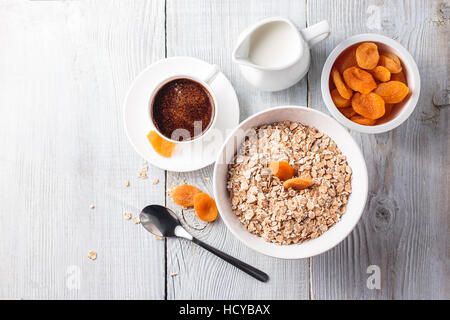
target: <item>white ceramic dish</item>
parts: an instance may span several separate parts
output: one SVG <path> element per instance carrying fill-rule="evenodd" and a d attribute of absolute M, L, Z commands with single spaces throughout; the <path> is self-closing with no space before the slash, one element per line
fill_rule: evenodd
<path fill-rule="evenodd" d="M 396 41 L 388 37 L 377 34 L 361 34 L 349 38 L 340 43 L 329 55 L 324 65 L 321 76 L 321 89 L 323 99 L 330 113 L 343 125 L 352 130 L 372 134 L 386 132 L 391 130 L 402 124 L 411 114 L 414 110 L 418 101 L 420 93 L 420 77 L 417 65 L 412 57 L 406 49 Z M 366 126 L 355 123 L 344 116 L 337 108 L 332 101 L 329 86 L 329 80 L 332 66 L 341 53 L 350 47 L 361 42 L 374 42 L 384 51 L 392 52 L 400 58 L 403 66 L 403 71 L 407 80 L 410 93 L 401 104 L 402 106 L 398 113 L 390 120 L 381 124 L 373 126 Z"/>
<path fill-rule="evenodd" d="M 228 133 L 239 124 L 239 103 L 233 87 L 223 73 L 219 72 L 208 88 L 216 95 L 217 104 L 216 121 L 214 127 L 207 131 L 201 138 L 188 143 L 177 144 L 173 155 L 169 158 L 162 157 L 154 151 L 147 138 L 148 131 L 155 129 L 149 114 L 149 105 L 152 93 L 162 80 L 181 75 L 191 76 L 196 79 L 204 79 L 211 71 L 212 65 L 199 59 L 188 57 L 175 57 L 161 60 L 151 65 L 139 74 L 132 84 L 126 96 L 124 103 L 124 125 L 130 142 L 138 153 L 150 163 L 162 169 L 171 171 L 182 172 L 197 170 L 212 164 L 215 160 Z"/>
<path fill-rule="evenodd" d="M 292 259 L 307 258 L 324 252 L 332 248 L 342 241 L 353 229 L 359 220 L 365 207 L 368 189 L 368 178 L 366 165 L 359 147 L 347 130 L 329 116 L 310 108 L 295 106 L 282 106 L 263 111 L 252 116 L 240 124 L 227 139 L 216 161 L 213 180 L 215 198 L 221 217 L 230 231 L 241 241 L 250 248 L 267 255 L 279 258 Z M 352 186 L 352 193 L 349 198 L 346 211 L 342 218 L 339 222 L 318 238 L 300 244 L 286 245 L 282 246 L 267 242 L 246 230 L 232 211 L 227 187 L 227 179 L 228 165 L 232 160 L 238 148 L 244 137 L 242 133 L 256 126 L 285 120 L 296 121 L 309 126 L 313 126 L 333 139 L 347 159 L 349 164 L 353 171 Z"/>

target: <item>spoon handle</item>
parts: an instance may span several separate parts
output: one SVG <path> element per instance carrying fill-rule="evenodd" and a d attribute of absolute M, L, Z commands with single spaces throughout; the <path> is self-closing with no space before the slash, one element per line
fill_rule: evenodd
<path fill-rule="evenodd" d="M 268 282 L 269 276 L 265 273 L 248 264 L 229 255 L 193 237 L 192 241 L 198 245 L 209 251 L 219 257 L 253 277 L 262 282 Z"/>

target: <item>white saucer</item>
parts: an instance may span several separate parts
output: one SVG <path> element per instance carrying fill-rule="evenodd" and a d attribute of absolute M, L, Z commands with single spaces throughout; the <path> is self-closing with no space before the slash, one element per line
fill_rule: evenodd
<path fill-rule="evenodd" d="M 233 87 L 224 74 L 220 72 L 210 86 L 216 95 L 217 103 L 217 116 L 215 126 L 211 129 L 200 139 L 189 143 L 177 144 L 173 155 L 169 158 L 162 157 L 154 151 L 147 138 L 149 131 L 155 129 L 149 114 L 149 101 L 151 92 L 160 81 L 164 78 L 179 74 L 191 75 L 199 77 L 206 76 L 211 69 L 211 64 L 198 59 L 189 57 L 174 57 L 158 61 L 148 67 L 136 77 L 127 93 L 124 103 L 124 122 L 127 135 L 135 150 L 148 162 L 164 170 L 182 172 L 197 170 L 212 164 L 215 160 L 225 139 L 239 123 L 239 103 Z"/>

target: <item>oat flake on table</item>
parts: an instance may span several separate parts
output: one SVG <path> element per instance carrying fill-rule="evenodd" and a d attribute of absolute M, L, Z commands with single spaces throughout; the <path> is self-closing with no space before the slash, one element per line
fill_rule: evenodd
<path fill-rule="evenodd" d="M 316 238 L 325 232 L 340 220 L 341 216 L 345 213 L 347 201 L 351 191 L 352 170 L 348 165 L 346 158 L 337 147 L 335 143 L 331 138 L 312 127 L 308 127 L 296 122 L 285 121 L 278 123 L 256 127 L 241 145 L 232 162 L 229 166 L 228 186 L 233 211 L 248 231 L 261 237 L 266 241 L 282 245 L 297 243 Z M 287 161 L 295 170 L 295 176 L 307 177 L 313 180 L 313 185 L 306 189 L 298 191 L 291 189 L 286 190 L 279 179 L 271 174 L 269 167 L 270 161 Z"/>

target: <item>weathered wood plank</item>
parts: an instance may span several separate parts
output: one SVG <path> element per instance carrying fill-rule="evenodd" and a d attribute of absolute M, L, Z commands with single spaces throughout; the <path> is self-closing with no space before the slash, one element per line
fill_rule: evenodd
<path fill-rule="evenodd" d="M 0 298 L 75 298 L 90 299 L 147 298 L 164 299 L 164 241 L 159 241 L 122 216 L 125 210 L 138 214 L 140 209 L 149 202 L 164 203 L 164 172 L 153 167 L 149 173 L 152 178 L 159 178 L 162 182 L 154 187 L 149 180 L 137 180 L 137 172 L 141 165 L 141 160 L 128 143 L 122 123 L 122 105 L 125 94 L 134 77 L 146 66 L 164 56 L 164 1 L 3 1 L 0 6 L 0 42 L 6 44 L 1 50 L 0 75 L 2 86 L 0 93 L 0 192 L 1 214 L 0 233 Z M 88 250 L 98 251 L 97 261 L 88 260 Z M 126 178 L 132 183 L 128 189 L 123 185 Z M 90 204 L 94 204 L 96 209 L 89 209 Z"/>
<path fill-rule="evenodd" d="M 253 23 L 263 18 L 278 15 L 288 17 L 300 27 L 304 27 L 306 22 L 305 1 L 179 1 L 167 0 L 167 44 L 168 56 L 185 55 L 194 56 L 219 65 L 234 86 L 239 97 L 241 121 L 256 112 L 276 105 L 287 104 L 295 104 L 306 105 L 306 79 L 292 88 L 278 93 L 264 93 L 248 85 L 240 74 L 238 67 L 231 62 L 231 53 L 240 32 Z M 228 232 L 223 222 L 219 219 L 201 231 L 192 232 L 206 242 L 267 272 L 271 278 L 270 282 L 264 284 L 257 281 L 195 245 L 182 240 L 167 240 L 167 259 L 168 273 L 178 272 L 178 277 L 168 277 L 168 299 L 305 299 L 309 297 L 309 269 L 308 260 L 285 261 L 267 257 L 252 251 L 244 246 Z M 212 177 L 212 166 L 202 170 L 186 174 L 167 173 L 167 187 L 184 181 L 194 185 L 212 194 L 212 180 L 204 180 L 205 175 Z M 181 211 L 168 197 L 167 204 L 177 211 Z"/>
<path fill-rule="evenodd" d="M 332 33 L 329 39 L 321 43 L 313 53 L 313 63 L 309 75 L 310 93 L 310 106 L 327 112 L 320 93 L 320 76 L 323 64 L 328 54 L 339 42 L 352 35 L 368 32 L 377 32 L 394 38 L 408 49 L 417 62 L 421 76 L 421 96 L 416 109 L 408 121 L 398 128 L 388 133 L 376 135 L 352 133 L 361 145 L 368 166 L 370 186 L 368 202 L 362 219 L 352 234 L 341 244 L 327 253 L 312 259 L 312 298 L 317 299 L 424 299 L 449 297 L 446 266 L 448 262 L 447 244 L 449 203 L 448 198 L 449 160 L 449 107 L 438 109 L 432 103 L 432 96 L 439 90 L 448 89 L 449 54 L 448 49 L 449 8 L 445 1 L 405 1 L 392 3 L 387 1 L 313 1 L 308 1 L 309 25 L 326 18 L 332 26 Z M 365 272 L 370 264 L 381 268 L 381 290 L 369 290 L 365 284 L 369 275 Z"/>

